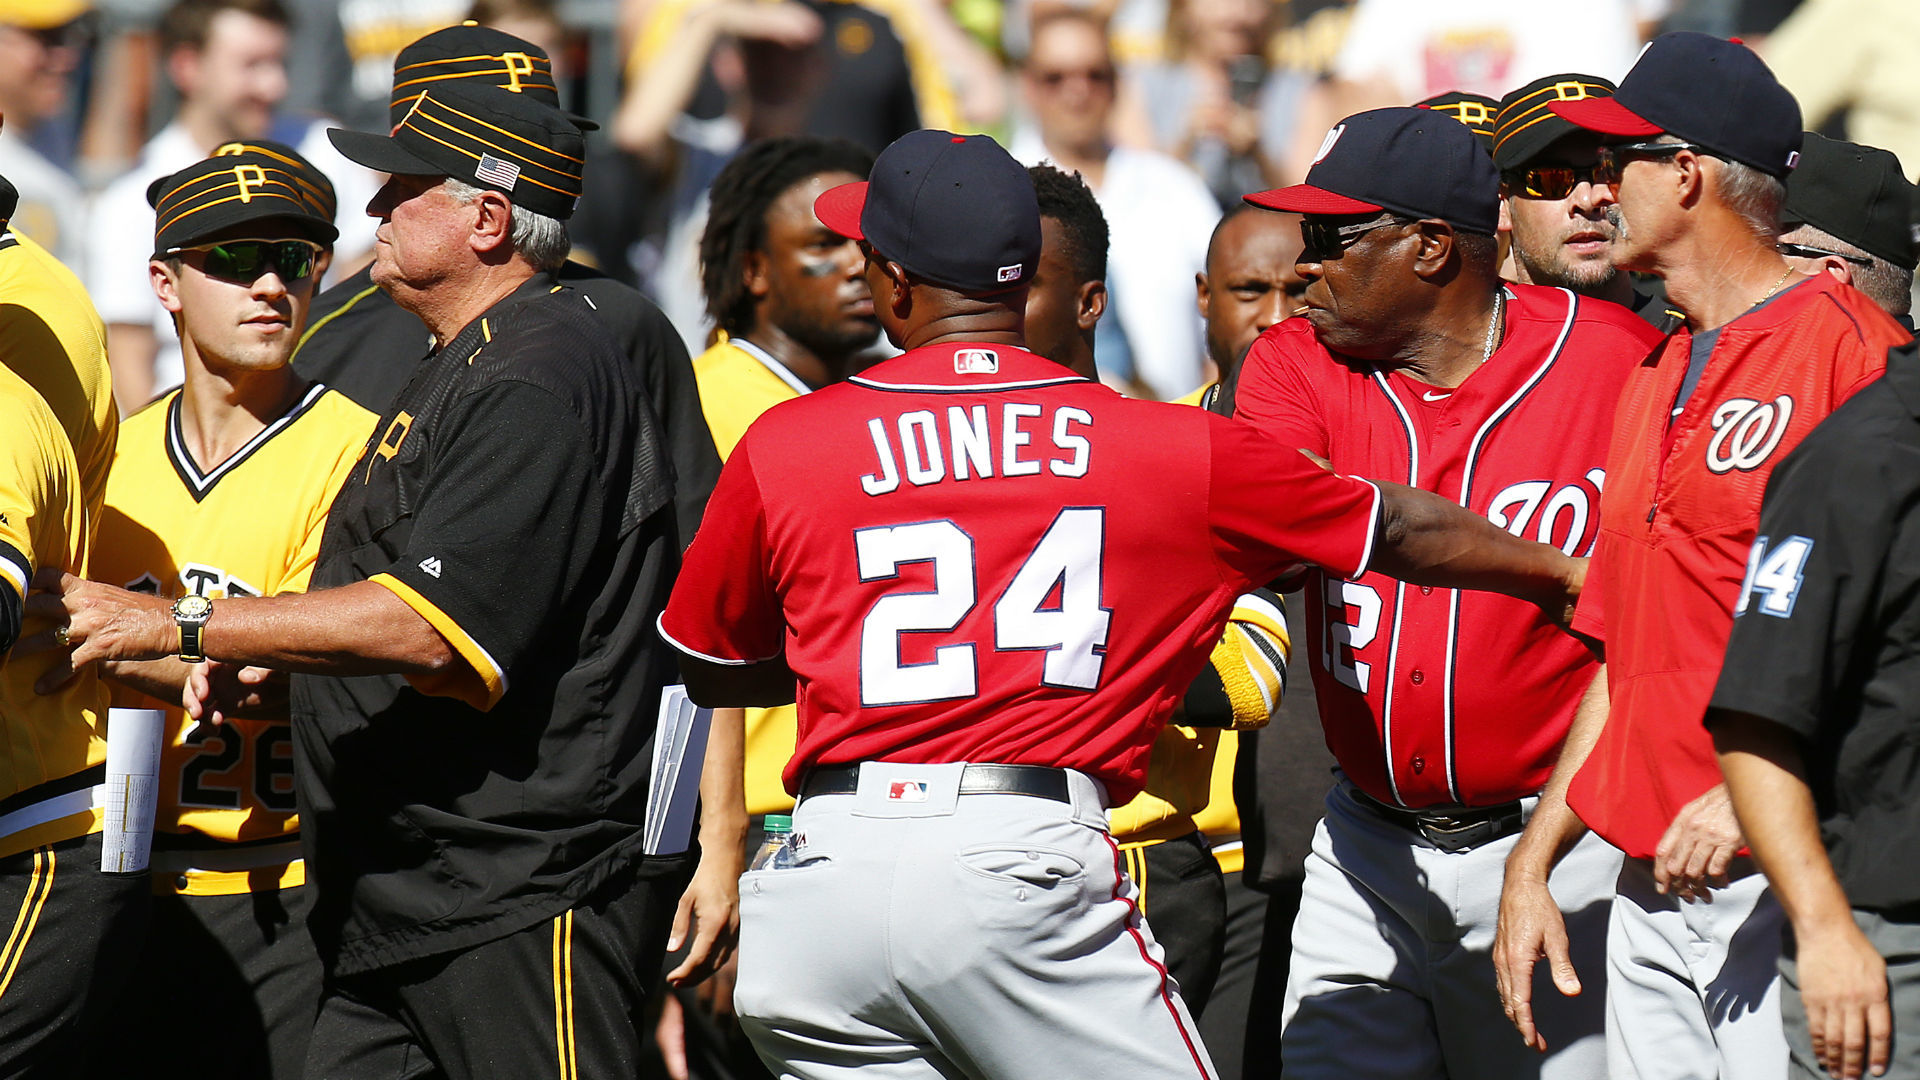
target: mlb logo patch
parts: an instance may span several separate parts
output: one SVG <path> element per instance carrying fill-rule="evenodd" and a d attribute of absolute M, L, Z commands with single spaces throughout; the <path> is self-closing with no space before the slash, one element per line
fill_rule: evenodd
<path fill-rule="evenodd" d="M 997 273 L 998 283 L 1009 283 L 1019 281 L 1023 268 L 1023 263 L 1017 263 L 998 268 Z"/>
<path fill-rule="evenodd" d="M 923 781 L 907 780 L 890 780 L 887 797 L 889 801 L 923 803 L 927 801 L 927 783 Z"/>
<path fill-rule="evenodd" d="M 998 359 L 997 352 L 985 349 L 962 349 L 954 353 L 954 367 L 956 374 L 998 374 Z"/>

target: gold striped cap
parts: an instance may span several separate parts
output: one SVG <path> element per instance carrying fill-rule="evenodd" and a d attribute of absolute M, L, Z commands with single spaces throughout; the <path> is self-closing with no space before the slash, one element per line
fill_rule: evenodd
<path fill-rule="evenodd" d="M 230 156 L 246 153 L 254 153 L 269 157 L 290 168 L 302 193 L 315 213 L 330 221 L 336 220 L 338 207 L 336 192 L 329 178 L 293 147 L 275 141 L 262 139 L 224 143 L 215 149 L 213 157 Z"/>
<path fill-rule="evenodd" d="M 435 31 L 409 44 L 396 56 L 390 107 L 390 125 L 399 125 L 421 95 L 432 88 L 455 82 L 473 82 L 527 95 L 555 108 L 562 106 L 549 55 L 539 46 L 502 31 L 469 22 Z M 592 131 L 599 125 L 575 115 L 575 126 Z"/>
<path fill-rule="evenodd" d="M 1611 81 L 1595 76 L 1570 73 L 1543 77 L 1512 91 L 1501 100 L 1495 124 L 1493 149 L 1496 165 L 1504 171 L 1524 165 L 1560 137 L 1581 129 L 1550 111 L 1553 102 L 1613 97 L 1616 87 Z"/>
<path fill-rule="evenodd" d="M 585 149 L 582 132 L 565 113 L 526 94 L 471 81 L 447 83 L 424 92 L 389 136 L 332 128 L 327 136 L 346 158 L 378 172 L 407 175 L 446 176 L 507 195 L 513 204 L 559 220 L 571 217 L 582 190 Z"/>
<path fill-rule="evenodd" d="M 1500 104 L 1490 96 L 1458 90 L 1450 90 L 1415 103 L 1416 107 L 1425 108 L 1448 114 L 1458 120 L 1472 132 L 1485 150 L 1492 154 L 1495 118 Z"/>
<path fill-rule="evenodd" d="M 148 190 L 149 202 L 156 208 L 154 253 L 161 254 L 242 223 L 266 219 L 286 220 L 319 244 L 332 245 L 338 234 L 330 216 L 322 216 L 308 192 L 326 179 L 308 166 L 249 150 L 215 155 L 152 183 Z"/>

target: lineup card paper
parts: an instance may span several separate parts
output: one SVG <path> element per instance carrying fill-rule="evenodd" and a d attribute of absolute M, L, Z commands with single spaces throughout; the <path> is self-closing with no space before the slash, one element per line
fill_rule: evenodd
<path fill-rule="evenodd" d="M 106 781 L 102 795 L 104 818 L 101 864 L 102 872 L 131 873 L 148 869 L 155 820 L 164 714 L 160 709 L 109 709 L 107 736 Z"/>
<path fill-rule="evenodd" d="M 694 705 L 682 685 L 674 684 L 663 689 L 658 725 L 656 731 L 642 850 L 649 856 L 682 853 L 690 847 L 697 810 L 699 784 L 712 711 Z"/>

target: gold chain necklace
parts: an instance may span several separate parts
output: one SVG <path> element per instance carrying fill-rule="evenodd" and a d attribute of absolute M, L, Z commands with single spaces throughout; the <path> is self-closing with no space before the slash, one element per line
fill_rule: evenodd
<path fill-rule="evenodd" d="M 1782 275 L 1762 297 L 1755 301 L 1754 306 L 1764 303 L 1777 293 L 1788 277 L 1794 271 L 1790 263 L 1783 271 Z"/>

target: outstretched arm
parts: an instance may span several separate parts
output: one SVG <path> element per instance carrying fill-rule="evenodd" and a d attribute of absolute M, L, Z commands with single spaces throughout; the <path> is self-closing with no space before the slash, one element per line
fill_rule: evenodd
<path fill-rule="evenodd" d="M 1552 546 L 1515 537 L 1484 518 L 1440 496 L 1397 484 L 1377 482 L 1383 502 L 1373 556 L 1368 568 L 1415 584 L 1499 592 L 1536 603 L 1563 624 L 1569 621 L 1586 572 L 1586 560 L 1570 557 Z"/>

